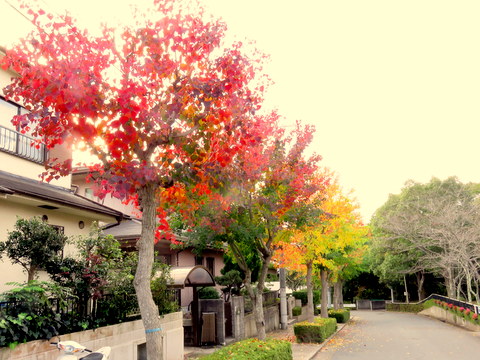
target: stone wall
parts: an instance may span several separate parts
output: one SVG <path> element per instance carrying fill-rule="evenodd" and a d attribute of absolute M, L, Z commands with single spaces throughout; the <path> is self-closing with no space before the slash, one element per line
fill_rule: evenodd
<path fill-rule="evenodd" d="M 71 340 L 75 341 L 87 347 L 88 349 L 95 350 L 105 346 L 110 346 L 112 350 L 110 357 L 113 360 L 143 360 L 140 356 L 142 347 L 145 342 L 145 331 L 141 320 L 103 327 L 93 330 L 89 330 L 60 336 L 62 341 Z M 163 340 L 164 359 L 169 360 L 183 360 L 184 356 L 183 352 L 184 348 L 183 343 L 183 328 L 182 311 L 161 316 Z M 60 355 L 59 351 L 47 341 L 38 340 L 19 345 L 13 350 L 6 348 L 0 348 L 0 360 L 55 360 Z M 56 337 L 51 341 L 57 341 Z"/>

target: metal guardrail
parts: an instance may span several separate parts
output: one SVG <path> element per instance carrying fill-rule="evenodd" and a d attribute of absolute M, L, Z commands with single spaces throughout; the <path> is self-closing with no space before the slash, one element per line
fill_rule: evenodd
<path fill-rule="evenodd" d="M 0 151 L 6 152 L 31 161 L 41 164 L 45 163 L 47 151 L 44 144 L 37 144 L 33 138 L 13 130 L 0 125 Z"/>
<path fill-rule="evenodd" d="M 419 302 L 419 303 L 423 303 L 426 301 L 431 299 L 438 300 L 453 304 L 454 306 L 467 308 L 471 310 L 473 312 L 477 314 L 480 314 L 480 310 L 479 305 L 468 303 L 460 300 L 454 299 L 441 295 L 435 294 L 431 294 L 431 295 Z"/>

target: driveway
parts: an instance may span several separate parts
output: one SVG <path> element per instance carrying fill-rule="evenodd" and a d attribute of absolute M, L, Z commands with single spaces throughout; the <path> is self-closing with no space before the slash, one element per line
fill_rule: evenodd
<path fill-rule="evenodd" d="M 440 360 L 468 360 L 480 358 L 480 333 L 471 332 L 437 320 L 414 314 L 379 311 L 352 311 L 353 319 L 331 340 L 322 349 L 313 359 L 318 360 L 342 360 L 346 359 L 365 360 L 429 359 Z"/>

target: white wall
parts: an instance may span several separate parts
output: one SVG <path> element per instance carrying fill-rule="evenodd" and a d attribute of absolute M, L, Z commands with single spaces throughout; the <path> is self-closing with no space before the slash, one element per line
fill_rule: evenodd
<path fill-rule="evenodd" d="M 18 217 L 25 218 L 30 218 L 34 216 L 48 215 L 48 224 L 63 226 L 65 235 L 69 237 L 73 237 L 81 235 L 87 235 L 94 220 L 91 213 L 89 218 L 85 213 L 78 211 L 78 215 L 65 213 L 58 210 L 48 210 L 36 207 L 32 205 L 18 203 L 10 200 L 8 196 L 6 198 L 0 196 L 0 241 L 5 241 L 8 236 L 8 232 L 14 230 L 14 225 Z M 7 282 L 18 282 L 22 283 L 27 280 L 27 276 L 24 272 L 21 266 L 12 264 L 8 258 L 4 255 L 0 261 L 0 293 L 11 287 L 4 284 Z M 72 254 L 72 247 L 65 249 L 65 255 Z M 83 229 L 79 229 L 79 221 L 83 221 L 85 225 Z M 46 274 L 41 274 L 39 280 L 47 280 Z"/>
<path fill-rule="evenodd" d="M 141 212 L 137 209 L 133 203 L 126 204 L 121 200 L 117 198 L 113 197 L 108 193 L 104 199 L 100 199 L 94 195 L 91 199 L 92 200 L 116 210 L 128 215 L 132 216 L 136 218 L 141 218 Z M 94 190 L 95 184 L 86 182 L 84 174 L 77 174 L 72 177 L 72 184 L 78 187 L 77 194 L 82 195 L 80 196 L 88 197 L 86 189 L 90 189 Z"/>
<path fill-rule="evenodd" d="M 139 360 L 137 356 L 137 346 L 141 344 L 145 343 L 145 331 L 141 320 L 140 320 L 100 328 L 95 330 L 90 330 L 60 336 L 62 341 L 71 340 L 75 341 L 87 347 L 88 349 L 95 350 L 105 346 L 110 346 L 112 349 L 110 359 L 115 360 Z M 181 312 L 176 312 L 161 317 L 164 355 L 164 360 L 184 360 L 183 316 Z M 60 355 L 59 351 L 50 345 L 48 341 L 41 341 L 40 340 L 18 345 L 13 351 L 7 348 L 0 348 L 0 360 L 55 360 Z M 51 341 L 57 341 L 56 337 Z"/>

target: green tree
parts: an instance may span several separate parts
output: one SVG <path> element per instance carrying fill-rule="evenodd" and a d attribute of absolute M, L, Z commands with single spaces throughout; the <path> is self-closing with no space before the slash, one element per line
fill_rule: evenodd
<path fill-rule="evenodd" d="M 36 216 L 30 219 L 26 219 L 18 218 L 14 226 L 14 230 L 8 232 L 8 237 L 6 241 L 0 244 L 0 257 L 4 254 L 15 264 L 22 265 L 28 276 L 28 282 L 33 281 L 39 269 L 43 269 L 63 250 L 67 237 L 54 228 Z"/>
<path fill-rule="evenodd" d="M 435 178 L 425 184 L 409 181 L 399 194 L 390 196 L 388 200 L 375 214 L 372 220 L 372 224 L 377 244 L 382 249 L 379 253 L 385 252 L 401 258 L 384 257 L 384 261 L 400 264 L 403 274 L 416 274 L 420 298 L 423 285 L 425 271 L 441 275 L 444 279 L 448 297 L 479 298 L 480 276 L 478 272 L 478 262 L 480 258 L 477 241 L 480 235 L 480 209 L 476 197 L 478 193 L 478 184 L 462 184 L 458 179 L 452 177 L 442 181 Z M 389 264 L 387 262 L 383 268 L 388 278 Z M 378 266 L 377 272 L 381 273 L 382 267 Z"/>

